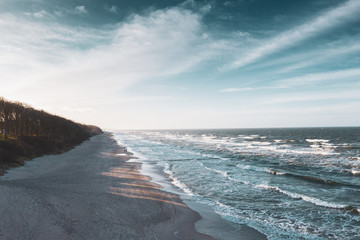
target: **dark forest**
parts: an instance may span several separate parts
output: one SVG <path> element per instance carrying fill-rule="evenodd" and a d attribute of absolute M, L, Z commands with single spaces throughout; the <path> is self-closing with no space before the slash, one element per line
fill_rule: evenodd
<path fill-rule="evenodd" d="M 24 160 L 28 160 L 46 154 L 57 154 L 69 150 L 83 141 L 94 135 L 103 133 L 99 127 L 76 123 L 68 119 L 48 113 L 42 110 L 37 110 L 26 104 L 18 102 L 12 102 L 0 97 L 0 174 L 2 174 L 2 169 L 6 169 L 13 167 L 24 165 Z"/>

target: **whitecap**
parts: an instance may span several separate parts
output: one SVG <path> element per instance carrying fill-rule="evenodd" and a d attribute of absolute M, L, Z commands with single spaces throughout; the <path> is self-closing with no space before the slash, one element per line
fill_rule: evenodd
<path fill-rule="evenodd" d="M 317 143 L 315 142 L 320 143 L 326 143 L 330 141 L 331 140 L 323 139 L 306 139 L 306 141 L 312 143 Z"/>
<path fill-rule="evenodd" d="M 356 170 L 352 169 L 350 172 L 354 175 L 360 175 L 360 170 Z"/>
<path fill-rule="evenodd" d="M 190 196 L 194 196 L 195 195 L 189 187 L 174 176 L 174 174 L 170 169 L 170 167 L 168 163 L 165 163 L 165 166 L 163 171 L 168 175 L 171 180 L 172 184 L 184 191 L 184 192 Z"/>
<path fill-rule="evenodd" d="M 308 196 L 301 194 L 291 192 L 283 190 L 278 187 L 276 187 L 264 184 L 260 184 L 255 186 L 256 188 L 260 188 L 269 190 L 273 190 L 286 195 L 292 198 L 297 199 L 302 199 L 303 201 L 311 203 L 316 205 L 330 208 L 341 209 L 345 209 L 346 207 L 346 205 L 339 204 L 333 203 L 328 202 L 317 198 Z"/>
<path fill-rule="evenodd" d="M 246 181 L 242 181 L 234 178 L 228 175 L 228 173 L 224 171 L 222 171 L 215 169 L 207 167 L 202 164 L 205 168 L 206 169 L 209 171 L 211 171 L 219 174 L 231 181 L 234 182 L 243 184 L 250 185 L 250 183 Z"/>

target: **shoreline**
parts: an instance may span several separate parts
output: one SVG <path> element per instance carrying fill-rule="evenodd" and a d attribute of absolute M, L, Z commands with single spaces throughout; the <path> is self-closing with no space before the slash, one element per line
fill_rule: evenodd
<path fill-rule="evenodd" d="M 161 186 L 152 182 L 150 177 L 140 174 L 141 164 L 127 161 L 134 156 L 127 153 L 111 137 L 104 135 L 100 135 L 91 138 L 70 151 L 60 155 L 52 155 L 40 157 L 28 162 L 22 167 L 10 169 L 5 176 L 0 177 L 0 211 L 3 215 L 0 219 L 0 238 L 9 239 L 60 239 L 201 239 L 215 239 L 207 235 L 196 232 L 194 225 L 200 218 L 199 214 L 191 209 L 182 201 L 178 195 L 161 190 Z"/>
<path fill-rule="evenodd" d="M 237 224 L 224 219 L 209 206 L 198 202 L 177 186 L 173 185 L 171 181 L 163 170 L 163 168 L 141 158 L 141 155 L 136 153 L 131 147 L 126 146 L 120 142 L 118 144 L 129 149 L 134 154 L 135 158 L 129 161 L 140 163 L 141 165 L 140 173 L 146 176 L 151 176 L 151 182 L 161 185 L 163 191 L 179 195 L 182 201 L 193 210 L 199 214 L 201 218 L 195 222 L 195 228 L 198 232 L 209 235 L 216 239 L 237 240 L 267 240 L 267 237 L 263 234 L 255 229 L 244 224 Z M 140 158 L 135 157 L 139 155 Z"/>
<path fill-rule="evenodd" d="M 158 232 L 157 236 L 161 239 L 171 239 L 175 236 L 175 239 L 200 239 L 198 240 L 214 239 L 211 236 L 197 232 L 195 228 L 195 223 L 199 221 L 201 217 L 198 212 L 195 211 L 185 204 L 178 194 L 170 192 L 164 190 L 162 185 L 153 181 L 152 177 L 141 173 L 143 163 L 128 160 L 136 159 L 132 152 L 128 152 L 126 146 L 119 146 L 119 151 L 115 154 L 120 157 L 123 162 L 121 168 L 114 169 L 110 172 L 104 174 L 106 175 L 122 179 L 131 179 L 131 183 L 122 183 L 122 187 L 111 187 L 111 193 L 119 196 L 128 197 L 134 199 L 143 199 L 158 202 L 165 205 L 163 206 L 169 209 L 170 213 L 170 219 L 160 224 L 149 227 L 149 231 L 154 232 Z"/>

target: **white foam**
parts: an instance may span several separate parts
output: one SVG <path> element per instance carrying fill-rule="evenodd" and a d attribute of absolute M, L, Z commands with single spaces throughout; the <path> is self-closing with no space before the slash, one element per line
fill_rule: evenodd
<path fill-rule="evenodd" d="M 215 172 L 223 176 L 224 177 L 225 177 L 229 180 L 233 182 L 240 183 L 248 185 L 250 185 L 250 183 L 246 181 L 242 181 L 234 178 L 230 176 L 229 176 L 227 172 L 218 170 L 216 169 L 210 168 L 205 166 L 201 163 L 205 168 L 206 169 L 210 171 Z"/>
<path fill-rule="evenodd" d="M 267 142 L 262 142 L 256 141 L 252 141 L 251 144 L 254 145 L 264 145 L 265 146 L 270 145 L 273 143 Z"/>
<path fill-rule="evenodd" d="M 354 175 L 360 175 L 360 170 L 356 170 L 352 169 L 350 172 Z"/>
<path fill-rule="evenodd" d="M 287 173 L 279 171 L 274 170 L 270 170 L 270 173 L 276 175 L 283 175 L 287 174 Z"/>
<path fill-rule="evenodd" d="M 237 164 L 236 166 L 239 168 L 246 170 L 250 170 L 254 171 L 263 172 L 269 173 L 275 175 L 284 175 L 288 173 L 276 170 L 269 168 L 264 167 L 260 167 L 248 165 Z"/>
<path fill-rule="evenodd" d="M 267 154 L 270 152 L 275 153 L 297 155 L 325 155 L 323 156 L 332 155 L 337 155 L 341 154 L 333 151 L 336 147 L 330 144 L 324 144 L 320 147 L 313 144 L 311 148 L 294 148 L 294 146 L 281 144 L 281 140 L 277 140 L 273 143 L 269 142 L 251 141 L 247 141 L 239 143 L 230 143 L 232 142 L 226 144 L 226 148 L 231 151 L 237 153 L 252 153 Z"/>
<path fill-rule="evenodd" d="M 224 176 L 224 177 L 228 177 L 228 176 L 227 172 L 214 169 L 206 167 L 205 166 L 206 169 L 220 174 Z"/>
<path fill-rule="evenodd" d="M 175 177 L 173 172 L 170 169 L 170 167 L 168 163 L 165 163 L 164 172 L 168 175 L 171 180 L 172 184 L 184 191 L 184 192 L 190 196 L 194 196 L 195 195 L 192 191 L 187 185 L 183 183 Z"/>
<path fill-rule="evenodd" d="M 236 166 L 239 168 L 246 170 L 250 170 L 254 171 L 263 172 L 271 173 L 272 170 L 270 168 L 262 167 L 253 166 L 251 165 L 247 165 L 237 164 Z"/>
<path fill-rule="evenodd" d="M 236 138 L 232 138 L 226 137 L 219 138 L 213 135 L 209 134 L 198 135 L 180 134 L 173 134 L 168 132 L 164 133 L 158 132 L 148 132 L 150 133 L 145 133 L 147 136 L 152 138 L 151 142 L 154 142 L 154 137 L 158 137 L 163 140 L 159 141 L 167 141 L 167 139 L 173 141 L 181 142 L 186 144 L 190 142 L 197 144 L 204 144 L 215 145 L 215 148 L 225 148 L 233 152 L 246 152 L 250 153 L 259 152 L 260 154 L 270 152 L 284 154 L 292 154 L 296 155 L 300 154 L 319 155 L 340 155 L 332 150 L 336 147 L 331 144 L 327 143 L 331 140 L 321 139 L 306 139 L 306 141 L 313 143 L 311 148 L 291 148 L 294 146 L 284 145 L 279 145 L 280 143 L 289 142 L 294 142 L 294 140 L 274 140 L 274 142 L 262 141 L 249 141 L 250 140 L 265 139 L 267 136 L 253 135 L 240 135 Z M 319 148 L 314 145 L 318 143 L 323 147 Z M 247 141 L 241 141 L 246 139 Z"/>
<path fill-rule="evenodd" d="M 280 152 L 281 152 L 289 154 L 293 154 L 306 155 L 304 154 L 313 155 L 325 155 L 323 156 L 330 155 L 340 155 L 340 153 L 335 153 L 337 152 L 330 151 L 326 149 L 320 150 L 308 149 L 305 148 L 301 149 L 297 149 L 299 150 L 291 149 L 278 149 L 275 151 Z"/>
<path fill-rule="evenodd" d="M 249 136 L 242 136 L 243 139 L 249 140 L 256 139 L 260 137 L 259 135 L 251 135 Z"/>
<path fill-rule="evenodd" d="M 128 156 L 128 154 L 126 153 L 119 153 L 115 155 L 119 156 Z"/>
<path fill-rule="evenodd" d="M 331 203 L 327 202 L 317 198 L 308 196 L 302 194 L 294 193 L 280 189 L 279 187 L 270 186 L 265 184 L 260 184 L 255 186 L 256 188 L 260 188 L 270 190 L 274 190 L 278 192 L 286 195 L 292 198 L 297 199 L 301 199 L 304 201 L 315 204 L 315 205 L 320 206 L 331 208 L 339 209 L 343 209 L 347 206 L 346 205 Z"/>
<path fill-rule="evenodd" d="M 331 140 L 323 139 L 306 139 L 307 142 L 316 143 L 326 143 L 330 141 Z"/>

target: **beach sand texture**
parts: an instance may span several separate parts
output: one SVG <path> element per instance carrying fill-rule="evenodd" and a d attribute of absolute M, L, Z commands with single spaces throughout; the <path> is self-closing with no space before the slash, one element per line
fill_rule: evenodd
<path fill-rule="evenodd" d="M 126 161 L 132 156 L 127 154 L 110 136 L 100 135 L 92 138 L 76 148 L 62 155 L 46 156 L 27 162 L 25 166 L 11 170 L 0 178 L 0 239 L 37 239 L 138 239 L 212 239 L 211 237 L 195 231 L 194 224 L 200 218 L 199 214 L 185 205 L 177 195 L 161 191 L 159 185 L 150 182 L 150 177 L 139 174 L 140 163 Z"/>

